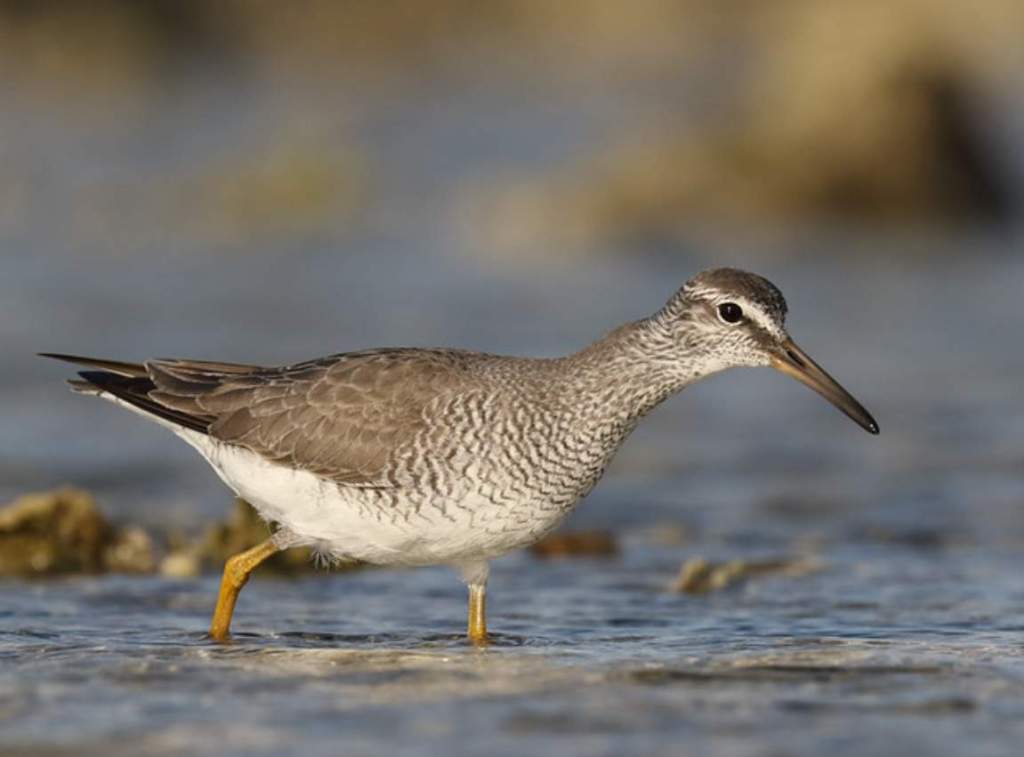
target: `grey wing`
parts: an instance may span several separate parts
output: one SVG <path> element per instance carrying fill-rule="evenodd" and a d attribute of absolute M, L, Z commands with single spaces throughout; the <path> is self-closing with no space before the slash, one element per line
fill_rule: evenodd
<path fill-rule="evenodd" d="M 459 384 L 460 359 L 453 353 L 412 350 L 386 350 L 342 355 L 283 368 L 234 373 L 195 361 L 158 360 L 145 363 L 155 387 L 148 395 L 162 405 L 211 420 L 207 432 L 215 438 L 250 449 L 266 459 L 318 474 L 344 485 L 363 487 L 385 487 L 398 485 L 401 473 L 396 468 L 397 451 L 412 440 L 428 424 L 430 407 Z"/>

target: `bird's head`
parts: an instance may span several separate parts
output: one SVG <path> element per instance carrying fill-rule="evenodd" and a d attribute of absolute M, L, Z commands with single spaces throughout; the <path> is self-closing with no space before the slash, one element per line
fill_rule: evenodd
<path fill-rule="evenodd" d="M 702 272 L 688 281 L 658 315 L 661 325 L 673 334 L 673 340 L 686 350 L 688 362 L 698 366 L 699 376 L 734 367 L 749 366 L 770 366 L 812 388 L 869 432 L 878 434 L 878 425 L 866 409 L 793 342 L 785 328 L 786 302 L 778 288 L 761 276 L 730 268 L 720 268 Z"/>

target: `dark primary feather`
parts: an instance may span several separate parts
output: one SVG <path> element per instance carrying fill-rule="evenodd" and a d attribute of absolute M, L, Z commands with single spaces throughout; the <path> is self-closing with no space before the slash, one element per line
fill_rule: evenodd
<path fill-rule="evenodd" d="M 39 356 L 58 360 L 110 372 L 120 376 L 137 377 L 147 377 L 146 368 L 141 364 L 131 363 L 73 355 L 57 353 L 38 353 Z"/>
<path fill-rule="evenodd" d="M 83 371 L 78 374 L 83 380 L 70 382 L 75 390 L 88 392 L 90 386 L 106 392 L 134 406 L 184 427 L 206 433 L 207 423 L 206 419 L 174 411 L 151 399 L 149 395 L 154 385 L 148 378 L 125 377 L 110 372 L 100 371 Z"/>

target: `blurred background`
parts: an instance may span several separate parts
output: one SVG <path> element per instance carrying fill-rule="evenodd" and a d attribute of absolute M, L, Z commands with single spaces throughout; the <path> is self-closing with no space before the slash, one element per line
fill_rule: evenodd
<path fill-rule="evenodd" d="M 309 753 L 443 753 L 677 753 L 683 743 L 703 754 L 869 754 L 1017 754 L 1024 735 L 1023 594 L 1018 578 L 1024 539 L 1024 214 L 1024 4 L 1019 0 L 466 0 L 398 1 L 0 0 L 0 502 L 66 484 L 86 490 L 121 532 L 112 545 L 93 548 L 77 534 L 110 535 L 86 517 L 84 530 L 65 529 L 55 502 L 74 513 L 86 494 L 28 500 L 0 515 L 0 567 L 10 574 L 96 571 L 101 548 L 108 565 L 148 574 L 176 543 L 214 543 L 209 573 L 239 544 L 229 531 L 203 531 L 232 511 L 231 495 L 190 449 L 163 430 L 115 407 L 67 392 L 69 368 L 33 356 L 43 350 L 135 360 L 167 355 L 276 365 L 375 345 L 452 346 L 518 354 L 565 355 L 626 320 L 650 315 L 696 270 L 729 264 L 762 273 L 787 295 L 791 335 L 876 415 L 883 433 L 872 438 L 802 386 L 770 371 L 734 371 L 690 388 L 648 417 L 565 528 L 602 536 L 586 566 L 519 554 L 495 562 L 491 624 L 502 644 L 479 659 L 461 644 L 464 591 L 446 569 L 251 582 L 239 606 L 240 646 L 217 651 L 201 638 L 218 579 L 164 560 L 163 575 L 6 582 L 0 622 L 0 742 L 20 753 L 280 753 L 301 742 Z"/>
<path fill-rule="evenodd" d="M 118 517 L 185 524 L 222 512 L 227 501 L 217 482 L 184 446 L 127 414 L 65 393 L 62 368 L 32 357 L 35 350 L 65 351 L 128 358 L 175 355 L 275 364 L 375 345 L 440 345 L 554 355 L 577 348 L 623 320 L 649 314 L 696 269 L 720 265 L 748 266 L 775 281 L 790 299 L 792 333 L 878 415 L 884 435 L 868 440 L 803 389 L 762 372 L 715 378 L 659 411 L 623 454 L 616 471 L 737 468 L 792 446 L 787 464 L 804 466 L 836 445 L 838 468 L 876 471 L 902 465 L 931 478 L 934 467 L 1015 468 L 1021 461 L 1021 210 L 1024 203 L 1024 4 L 1010 0 L 893 0 L 886 2 L 651 0 L 366 2 L 6 1 L 0 7 L 0 334 L 6 355 L 0 398 L 0 495 L 69 482 L 95 490 Z M 971 490 L 1007 494 L 995 484 Z"/>

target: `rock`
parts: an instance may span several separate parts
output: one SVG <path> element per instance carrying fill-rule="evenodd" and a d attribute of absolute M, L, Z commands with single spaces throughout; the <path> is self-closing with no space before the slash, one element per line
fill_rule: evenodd
<path fill-rule="evenodd" d="M 815 559 L 803 557 L 756 561 L 734 560 L 722 563 L 712 563 L 700 557 L 688 559 L 682 566 L 679 574 L 670 587 L 670 591 L 694 594 L 702 594 L 727 588 L 757 576 L 778 575 L 794 577 L 806 575 L 820 570 L 820 563 Z"/>
<path fill-rule="evenodd" d="M 136 526 L 131 526 L 115 533 L 113 538 L 103 549 L 103 560 L 105 569 L 111 572 L 147 574 L 155 571 L 156 565 L 154 546 L 150 537 L 144 530 Z"/>
<path fill-rule="evenodd" d="M 201 558 L 196 550 L 183 548 L 171 552 L 164 557 L 160 564 L 159 571 L 162 575 L 172 578 L 192 578 L 200 575 L 203 567 Z"/>
<path fill-rule="evenodd" d="M 87 492 L 72 488 L 63 488 L 52 491 L 24 495 L 0 510 L 0 576 L 39 576 L 76 573 L 127 572 L 151 572 L 154 566 L 153 547 L 148 535 L 138 527 L 120 530 L 112 526 L 98 510 L 92 497 Z"/>
<path fill-rule="evenodd" d="M 585 531 L 573 533 L 558 533 L 547 536 L 539 542 L 530 547 L 531 554 L 542 559 L 571 557 L 609 557 L 618 554 L 618 546 L 614 537 L 611 533 L 602 531 Z"/>

